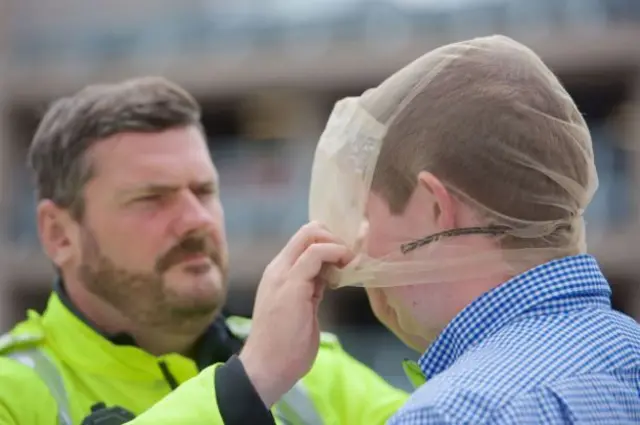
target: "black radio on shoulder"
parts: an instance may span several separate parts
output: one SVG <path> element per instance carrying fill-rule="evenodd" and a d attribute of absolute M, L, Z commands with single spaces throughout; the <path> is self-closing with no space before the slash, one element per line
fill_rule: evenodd
<path fill-rule="evenodd" d="M 122 425 L 134 419 L 136 417 L 132 413 L 120 407 L 116 406 L 107 408 L 104 403 L 98 403 L 91 407 L 92 413 L 84 419 L 81 425 Z"/>

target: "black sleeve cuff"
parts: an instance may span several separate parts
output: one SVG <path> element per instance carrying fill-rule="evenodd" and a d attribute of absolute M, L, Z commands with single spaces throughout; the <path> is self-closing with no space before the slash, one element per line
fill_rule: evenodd
<path fill-rule="evenodd" d="M 244 425 L 248 424 L 263 425 L 275 425 L 274 419 L 270 411 L 265 406 L 246 373 L 243 365 L 238 357 L 234 355 L 223 365 L 217 368 L 214 379 L 217 402 L 220 414 L 225 425 Z"/>

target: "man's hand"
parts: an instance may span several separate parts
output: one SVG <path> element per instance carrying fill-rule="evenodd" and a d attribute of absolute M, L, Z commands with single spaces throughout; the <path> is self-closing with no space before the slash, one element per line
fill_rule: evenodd
<path fill-rule="evenodd" d="M 325 287 L 320 277 L 324 265 L 344 266 L 351 260 L 352 254 L 337 238 L 317 223 L 311 223 L 302 227 L 291 239 L 279 254 L 266 268 L 257 291 L 251 331 L 244 348 L 239 356 L 250 379 L 266 406 L 270 407 L 310 370 L 318 351 L 320 334 L 317 312 Z"/>

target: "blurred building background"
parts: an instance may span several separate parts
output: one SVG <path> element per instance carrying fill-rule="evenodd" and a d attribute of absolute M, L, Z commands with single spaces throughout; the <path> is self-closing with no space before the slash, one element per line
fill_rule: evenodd
<path fill-rule="evenodd" d="M 534 48 L 559 75 L 580 106 L 592 130 L 601 186 L 587 214 L 590 251 L 597 255 L 613 286 L 615 307 L 640 320 L 640 36 L 640 0 L 140 0 L 134 1 L 108 0 L 6 0 L 0 3 L 0 202 L 0 331 L 5 331 L 30 308 L 42 310 L 50 289 L 53 271 L 39 248 L 35 226 L 33 187 L 24 165 L 26 150 L 42 112 L 51 100 L 93 82 L 115 81 L 145 74 L 164 75 L 187 87 L 201 102 L 213 157 L 220 171 L 232 262 L 230 312 L 250 315 L 254 292 L 265 266 L 307 217 L 307 192 L 314 147 L 335 100 L 359 93 L 437 45 L 475 36 L 502 32 Z M 375 322 L 362 290 L 352 289 L 329 294 L 322 310 L 325 327 L 341 334 L 346 348 L 399 386 L 407 386 L 398 360 L 413 355 Z"/>

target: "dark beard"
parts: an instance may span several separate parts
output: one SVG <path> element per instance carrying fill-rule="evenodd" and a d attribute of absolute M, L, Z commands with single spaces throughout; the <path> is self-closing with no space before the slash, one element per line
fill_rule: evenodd
<path fill-rule="evenodd" d="M 119 267 L 109 258 L 102 253 L 95 237 L 89 229 L 83 231 L 83 261 L 78 270 L 79 277 L 89 291 L 113 307 L 134 323 L 148 327 L 171 329 L 175 332 L 188 332 L 195 327 L 201 327 L 203 321 L 212 320 L 219 312 L 226 301 L 226 287 L 214 297 L 196 297 L 189 299 L 180 298 L 168 291 L 163 278 L 163 273 L 187 255 L 206 251 L 223 276 L 223 283 L 226 278 L 226 270 L 217 251 L 200 238 L 186 238 L 158 259 L 154 271 L 147 273 L 135 272 Z"/>

